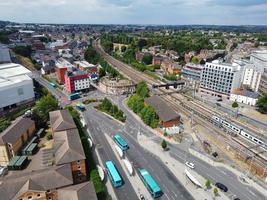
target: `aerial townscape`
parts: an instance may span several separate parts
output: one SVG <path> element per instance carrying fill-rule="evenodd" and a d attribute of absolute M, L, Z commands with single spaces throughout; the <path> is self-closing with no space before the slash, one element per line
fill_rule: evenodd
<path fill-rule="evenodd" d="M 191 200 L 267 200 L 267 14 L 267 1 L 237 1 L 202 0 L 198 1 L 171 0 L 121 1 L 112 0 L 44 1 L 40 0 L 30 1 L 15 0 L 11 2 L 0 0 L 0 200 Z"/>

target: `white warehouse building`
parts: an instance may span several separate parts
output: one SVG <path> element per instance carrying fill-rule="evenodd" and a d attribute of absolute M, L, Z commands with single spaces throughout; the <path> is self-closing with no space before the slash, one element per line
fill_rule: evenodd
<path fill-rule="evenodd" d="M 34 100 L 34 94 L 32 77 L 32 73 L 26 68 L 21 65 L 13 63 L 10 63 L 6 64 L 0 64 L 0 112 L 4 110 L 21 105 L 25 103 L 28 103 Z"/>

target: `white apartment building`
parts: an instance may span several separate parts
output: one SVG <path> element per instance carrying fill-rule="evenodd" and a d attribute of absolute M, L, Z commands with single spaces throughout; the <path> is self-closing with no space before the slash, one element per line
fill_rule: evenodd
<path fill-rule="evenodd" d="M 31 71 L 30 71 L 21 65 L 13 63 L 9 63 L 7 64 L 0 64 L 0 111 L 2 111 L 19 105 L 25 103 L 33 101 L 35 96 L 34 95 L 32 76 L 32 75 Z"/>
<path fill-rule="evenodd" d="M 258 90 L 262 73 L 263 73 L 263 69 L 262 69 L 255 65 L 252 61 L 246 60 L 236 60 L 233 62 L 239 65 L 243 68 L 244 72 L 243 76 L 241 82 L 242 80 L 242 85 L 250 89 L 255 92 L 258 92 Z"/>
<path fill-rule="evenodd" d="M 232 91 L 237 88 L 240 88 L 242 81 L 241 82 L 244 72 L 243 68 L 240 65 L 236 63 L 231 64 L 223 63 L 218 60 L 216 60 L 212 62 L 207 62 L 204 67 L 201 74 L 199 91 L 203 93 L 204 93 L 221 98 L 225 98 L 229 99 L 230 97 L 231 91 Z"/>
<path fill-rule="evenodd" d="M 261 79 L 259 85 L 258 90 L 260 93 L 265 92 L 267 92 L 267 50 L 258 50 L 253 52 L 250 57 L 250 61 L 254 63 L 257 68 L 262 72 Z"/>

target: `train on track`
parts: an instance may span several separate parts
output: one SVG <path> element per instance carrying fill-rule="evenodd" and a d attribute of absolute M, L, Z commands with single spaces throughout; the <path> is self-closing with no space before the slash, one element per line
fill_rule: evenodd
<path fill-rule="evenodd" d="M 246 130 L 245 130 L 237 125 L 222 118 L 215 115 L 213 115 L 212 118 L 212 122 L 216 125 L 223 128 L 228 131 L 237 135 L 239 135 L 249 141 L 255 144 L 260 146 L 266 150 L 267 150 L 267 141 L 265 141 L 262 139 L 250 133 Z"/>

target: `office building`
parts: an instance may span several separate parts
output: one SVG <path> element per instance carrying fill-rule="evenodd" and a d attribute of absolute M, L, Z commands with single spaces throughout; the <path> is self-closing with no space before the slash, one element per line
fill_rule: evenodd
<path fill-rule="evenodd" d="M 30 71 L 21 65 L 13 63 L 10 63 L 6 64 L 0 64 L 0 100 L 1 98 L 0 105 L 0 112 L 2 112 L 11 108 L 34 101 L 34 95 L 33 86 L 32 75 L 31 71 Z"/>
<path fill-rule="evenodd" d="M 229 99 L 231 91 L 235 89 L 240 87 L 242 83 L 243 72 L 243 68 L 239 65 L 236 63 L 231 64 L 223 63 L 218 60 L 216 60 L 212 62 L 211 63 L 207 62 L 204 67 L 201 76 L 199 90 L 200 92 L 208 94 L 216 97 Z"/>

